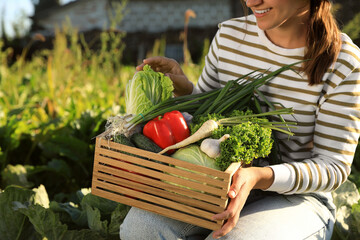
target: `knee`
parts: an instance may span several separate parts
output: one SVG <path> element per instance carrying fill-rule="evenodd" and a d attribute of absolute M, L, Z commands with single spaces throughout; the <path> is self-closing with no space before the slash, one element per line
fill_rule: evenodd
<path fill-rule="evenodd" d="M 122 240 L 145 239 L 149 239 L 149 236 L 153 236 L 158 230 L 157 227 L 159 226 L 157 223 L 156 216 L 152 213 L 142 210 L 135 208 L 131 208 L 120 227 L 120 239 Z"/>
<path fill-rule="evenodd" d="M 134 227 L 130 224 L 126 223 L 128 222 L 127 220 L 128 216 L 127 216 L 124 221 L 120 226 L 120 230 L 119 235 L 121 240 L 132 239 L 136 239 L 136 235 L 135 237 L 136 232 Z"/>
<path fill-rule="evenodd" d="M 138 210 L 132 207 L 126 216 L 123 222 L 120 226 L 120 238 L 121 240 L 134 239 L 139 239 L 139 234 L 141 234 L 141 232 L 139 232 L 145 228 L 143 227 L 146 227 L 144 223 L 142 223 L 142 220 L 144 216 L 140 216 L 140 214 Z"/>

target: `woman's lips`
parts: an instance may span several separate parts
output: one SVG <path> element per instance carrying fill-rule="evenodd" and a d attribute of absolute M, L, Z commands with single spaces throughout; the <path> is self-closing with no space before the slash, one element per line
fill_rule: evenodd
<path fill-rule="evenodd" d="M 266 15 L 267 15 L 267 13 L 272 9 L 270 8 L 266 8 L 268 9 L 256 10 L 254 8 L 253 12 L 256 17 L 262 17 Z"/>

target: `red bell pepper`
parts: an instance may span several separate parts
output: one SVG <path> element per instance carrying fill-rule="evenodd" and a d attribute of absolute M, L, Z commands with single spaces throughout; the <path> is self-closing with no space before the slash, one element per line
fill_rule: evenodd
<path fill-rule="evenodd" d="M 174 144 L 181 141 L 190 136 L 190 131 L 184 118 L 182 114 L 179 111 L 175 110 L 170 112 L 165 113 L 163 116 L 159 116 L 150 121 L 146 123 L 143 129 L 143 134 L 149 138 L 153 141 L 160 147 L 163 149 Z M 174 152 L 174 150 L 170 150 L 168 153 Z"/>

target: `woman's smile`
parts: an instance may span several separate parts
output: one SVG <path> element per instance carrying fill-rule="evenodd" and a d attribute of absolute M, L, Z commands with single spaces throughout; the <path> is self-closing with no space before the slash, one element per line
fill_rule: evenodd
<path fill-rule="evenodd" d="M 268 14 L 271 9 L 272 8 L 268 8 L 266 9 L 262 9 L 256 10 L 258 9 L 253 9 L 253 12 L 256 17 L 259 18 L 264 16 Z"/>

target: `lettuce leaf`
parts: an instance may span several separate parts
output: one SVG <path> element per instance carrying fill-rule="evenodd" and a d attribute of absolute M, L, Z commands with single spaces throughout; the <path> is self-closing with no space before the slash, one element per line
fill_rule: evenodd
<path fill-rule="evenodd" d="M 174 153 L 171 157 L 184 161 L 203 166 L 218 170 L 220 170 L 220 169 L 217 165 L 215 159 L 209 157 L 202 151 L 201 150 L 199 146 L 194 144 L 191 144 L 191 145 L 181 148 Z"/>
<path fill-rule="evenodd" d="M 153 71 L 149 65 L 145 65 L 142 71 L 137 72 L 129 82 L 127 83 L 125 95 L 126 113 L 131 114 L 137 115 L 146 111 L 153 106 L 172 97 L 173 84 L 170 78 L 166 76 L 162 73 Z"/>

